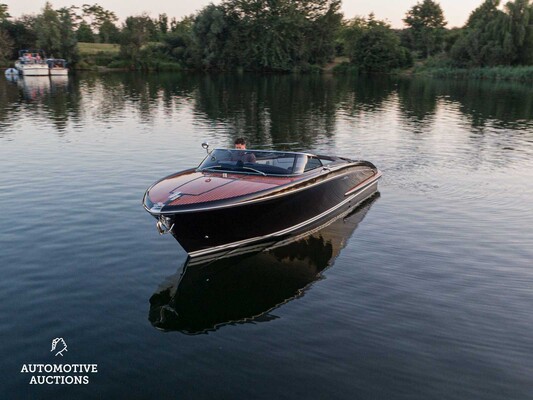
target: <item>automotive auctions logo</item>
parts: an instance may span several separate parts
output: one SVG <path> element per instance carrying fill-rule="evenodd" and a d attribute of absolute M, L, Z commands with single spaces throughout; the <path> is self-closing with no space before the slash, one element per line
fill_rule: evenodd
<path fill-rule="evenodd" d="M 68 351 L 67 349 L 67 345 L 63 338 L 55 338 L 52 342 L 52 347 L 51 351 L 53 351 L 55 350 L 58 343 L 61 342 L 60 344 L 64 347 L 56 353 L 55 356 L 59 355 L 63 356 L 63 351 Z"/>
<path fill-rule="evenodd" d="M 98 373 L 98 364 L 54 364 L 23 364 L 20 373 L 32 374 L 28 384 L 49 384 L 47 385 L 57 384 L 66 385 L 79 384 L 88 385 L 90 380 L 90 375 Z M 50 353 L 55 351 L 55 356 L 61 355 L 63 357 L 63 353 L 68 351 L 66 341 L 62 338 L 56 338 L 52 340 L 52 347 Z"/>

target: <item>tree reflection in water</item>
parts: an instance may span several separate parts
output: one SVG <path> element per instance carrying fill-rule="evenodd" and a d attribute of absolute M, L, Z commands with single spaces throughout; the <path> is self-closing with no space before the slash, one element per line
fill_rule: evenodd
<path fill-rule="evenodd" d="M 399 78 L 363 76 L 280 75 L 264 76 L 249 74 L 195 74 L 185 73 L 129 73 L 81 74 L 69 76 L 67 82 L 58 82 L 45 77 L 21 78 L 18 82 L 0 81 L 0 127 L 7 127 L 15 121 L 28 116 L 50 120 L 58 132 L 66 134 L 69 126 L 93 126 L 95 121 L 111 123 L 127 119 L 151 126 L 166 118 L 170 127 L 179 122 L 183 110 L 194 119 L 194 124 L 201 129 L 209 129 L 210 136 L 246 137 L 248 142 L 283 149 L 283 143 L 291 143 L 302 149 L 329 145 L 338 132 L 338 122 L 340 118 L 364 119 L 366 115 L 397 109 L 399 121 L 406 130 L 421 133 L 430 131 L 439 111 L 460 113 L 480 133 L 487 127 L 522 129 L 529 126 L 533 109 L 533 92 L 528 85 L 506 82 L 463 81 L 416 78 Z"/>

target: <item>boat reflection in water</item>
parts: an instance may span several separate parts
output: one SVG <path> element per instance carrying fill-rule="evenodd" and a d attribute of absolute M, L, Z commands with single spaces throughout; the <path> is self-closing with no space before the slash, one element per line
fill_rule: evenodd
<path fill-rule="evenodd" d="M 45 97 L 50 91 L 50 80 L 48 76 L 26 76 L 18 80 L 18 85 L 21 90 L 22 88 L 23 95 L 26 100 L 36 100 Z"/>
<path fill-rule="evenodd" d="M 355 208 L 337 216 L 320 227 L 306 234 L 285 241 L 273 242 L 235 251 L 221 256 L 201 259 L 189 258 L 176 274 L 166 279 L 150 299 L 149 319 L 154 327 L 167 331 L 178 331 L 188 334 L 198 334 L 217 329 L 227 324 L 267 321 L 276 318 L 270 311 L 287 302 L 302 295 L 308 286 L 320 278 L 322 271 L 331 265 L 379 195 L 377 193 Z"/>
<path fill-rule="evenodd" d="M 52 90 L 60 88 L 62 89 L 67 88 L 69 82 L 69 78 L 68 75 L 53 75 L 55 76 L 50 76 L 50 78 L 51 86 Z"/>

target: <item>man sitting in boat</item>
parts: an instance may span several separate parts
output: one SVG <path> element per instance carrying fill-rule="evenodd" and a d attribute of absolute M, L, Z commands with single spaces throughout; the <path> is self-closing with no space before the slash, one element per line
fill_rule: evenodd
<path fill-rule="evenodd" d="M 256 156 L 252 153 L 239 152 L 237 153 L 232 153 L 232 157 L 231 160 L 234 161 L 241 161 L 245 163 L 255 163 L 256 161 Z M 244 138 L 241 137 L 236 139 L 234 143 L 235 147 L 235 149 L 242 150 L 246 150 L 246 142 Z"/>

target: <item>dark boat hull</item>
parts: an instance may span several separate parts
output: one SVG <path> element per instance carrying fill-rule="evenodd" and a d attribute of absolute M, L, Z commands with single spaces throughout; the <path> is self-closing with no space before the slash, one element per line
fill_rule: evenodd
<path fill-rule="evenodd" d="M 198 256 L 274 239 L 278 240 L 291 235 L 296 235 L 319 226 L 326 220 L 359 204 L 377 191 L 377 184 L 380 174 L 378 173 L 362 181 L 357 169 L 353 167 L 345 170 L 328 179 L 321 178 L 316 182 L 309 182 L 309 187 L 258 201 L 252 201 L 221 208 L 214 207 L 191 212 L 165 213 L 166 223 L 171 228 L 171 233 L 192 258 Z"/>

